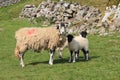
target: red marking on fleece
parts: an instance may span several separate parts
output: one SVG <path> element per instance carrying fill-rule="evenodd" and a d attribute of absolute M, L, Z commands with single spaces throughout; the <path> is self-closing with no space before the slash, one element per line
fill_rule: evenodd
<path fill-rule="evenodd" d="M 28 36 L 29 35 L 32 35 L 35 31 L 35 29 L 31 29 L 27 31 Z"/>

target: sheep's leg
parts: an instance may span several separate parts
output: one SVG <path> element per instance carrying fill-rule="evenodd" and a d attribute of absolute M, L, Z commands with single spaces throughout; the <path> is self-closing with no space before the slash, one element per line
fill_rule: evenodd
<path fill-rule="evenodd" d="M 88 60 L 89 58 L 89 51 L 87 50 L 82 49 L 83 52 L 85 57 L 85 60 Z"/>
<path fill-rule="evenodd" d="M 59 48 L 59 58 L 62 59 L 62 53 L 63 49 Z"/>
<path fill-rule="evenodd" d="M 77 51 L 74 52 L 73 62 L 76 62 L 76 59 Z"/>
<path fill-rule="evenodd" d="M 84 59 L 89 60 L 89 51 L 86 51 L 86 58 Z"/>
<path fill-rule="evenodd" d="M 79 59 L 79 50 L 77 51 L 75 57 L 76 55 L 76 59 Z"/>
<path fill-rule="evenodd" d="M 52 65 L 53 65 L 53 58 L 55 51 L 56 50 L 50 50 L 50 55 L 49 64 Z"/>
<path fill-rule="evenodd" d="M 72 57 L 73 51 L 70 51 L 70 57 L 69 62 L 72 62 Z"/>
<path fill-rule="evenodd" d="M 23 68 L 25 66 L 23 60 L 24 54 L 22 53 L 19 54 L 20 58 L 20 64 Z"/>

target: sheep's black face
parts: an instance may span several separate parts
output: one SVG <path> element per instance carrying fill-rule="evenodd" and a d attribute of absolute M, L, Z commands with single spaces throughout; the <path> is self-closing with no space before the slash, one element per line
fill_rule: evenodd
<path fill-rule="evenodd" d="M 86 38 L 87 34 L 87 32 L 85 31 L 83 31 L 80 33 L 82 37 Z"/>
<path fill-rule="evenodd" d="M 70 43 L 73 39 L 74 38 L 73 35 L 69 34 L 68 36 L 67 34 L 68 42 Z"/>

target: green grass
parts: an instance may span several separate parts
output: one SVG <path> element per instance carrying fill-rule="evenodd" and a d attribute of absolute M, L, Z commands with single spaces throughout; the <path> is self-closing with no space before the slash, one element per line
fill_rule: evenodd
<path fill-rule="evenodd" d="M 23 1 L 19 3 L 11 6 L 9 7 L 0 8 L 0 80 L 119 80 L 120 78 L 120 54 L 120 40 L 119 42 L 120 37 L 119 35 L 120 33 L 117 33 L 112 35 L 101 37 L 103 36 L 92 35 L 88 35 L 88 37 L 90 44 L 90 53 L 91 59 L 88 61 L 83 61 L 83 55 L 81 51 L 79 60 L 75 63 L 68 63 L 69 56 L 69 52 L 67 48 L 63 51 L 63 58 L 61 61 L 58 57 L 58 56 L 57 52 L 54 59 L 54 65 L 52 66 L 51 67 L 48 63 L 49 59 L 49 55 L 48 51 L 43 51 L 40 53 L 36 53 L 30 50 L 25 54 L 25 58 L 24 61 L 26 66 L 23 69 L 19 64 L 19 60 L 15 57 L 14 52 L 15 44 L 16 42 L 14 37 L 16 29 L 17 30 L 23 27 L 41 26 L 41 24 L 34 24 L 29 21 L 25 19 L 18 19 L 18 14 L 21 10 L 24 5 L 31 2 L 38 3 L 33 1 L 35 1 L 35 0 L 21 0 Z M 41 0 L 37 0 L 36 1 L 40 1 Z M 16 8 L 16 10 L 13 9 Z"/>

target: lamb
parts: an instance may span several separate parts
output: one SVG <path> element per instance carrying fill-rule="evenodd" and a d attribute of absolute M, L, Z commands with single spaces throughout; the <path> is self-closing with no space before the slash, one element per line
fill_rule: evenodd
<path fill-rule="evenodd" d="M 17 30 L 15 35 L 16 41 L 16 45 L 15 52 L 16 58 L 17 56 L 20 60 L 20 64 L 23 68 L 25 66 L 23 60 L 24 55 L 26 51 L 31 49 L 37 52 L 41 51 L 42 50 L 48 50 L 50 51 L 50 55 L 49 64 L 52 65 L 53 65 L 53 59 L 55 51 L 55 50 L 57 47 L 61 47 L 64 43 L 66 41 L 66 37 L 64 36 L 65 32 L 65 26 L 62 26 L 63 23 L 60 24 L 62 25 L 56 28 L 57 27 L 38 28 L 24 28 L 18 30 L 18 32 Z"/>
<path fill-rule="evenodd" d="M 70 53 L 70 57 L 69 62 L 72 62 L 72 55 L 74 51 L 73 63 L 74 62 L 76 62 L 76 58 L 79 57 L 77 55 L 79 54 L 79 50 L 82 50 L 84 54 L 85 58 L 85 60 L 88 60 L 89 54 L 88 56 L 89 52 L 88 47 L 89 47 L 89 43 L 87 37 L 86 39 L 87 32 L 86 31 L 82 31 L 79 36 L 72 37 L 74 36 L 70 34 L 67 36 L 68 40 L 68 46 Z"/>

